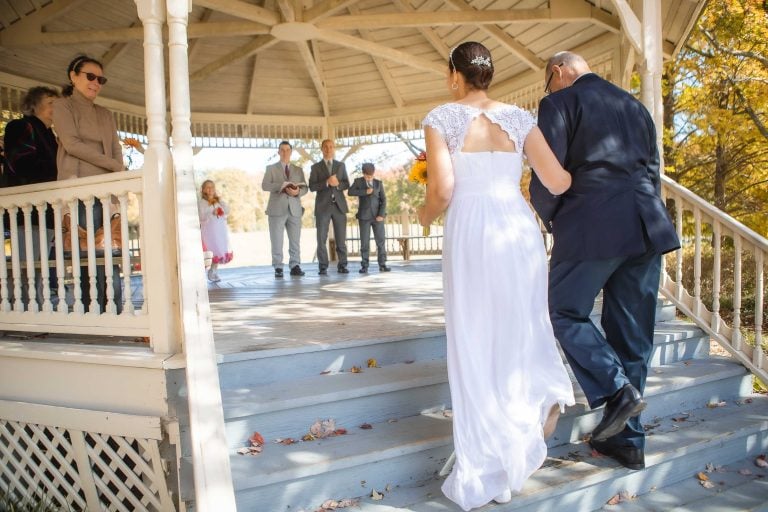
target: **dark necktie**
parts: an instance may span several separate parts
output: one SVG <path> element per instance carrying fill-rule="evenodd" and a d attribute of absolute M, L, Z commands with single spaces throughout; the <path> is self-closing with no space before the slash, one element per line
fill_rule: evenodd
<path fill-rule="evenodd" d="M 326 161 L 326 165 L 330 175 L 333 175 L 332 168 L 332 161 Z M 331 187 L 331 201 L 335 203 L 335 195 L 334 191 L 335 187 Z"/>
<path fill-rule="evenodd" d="M 285 168 L 285 179 L 288 180 L 289 180 L 290 170 L 289 171 L 289 167 L 286 163 Z"/>

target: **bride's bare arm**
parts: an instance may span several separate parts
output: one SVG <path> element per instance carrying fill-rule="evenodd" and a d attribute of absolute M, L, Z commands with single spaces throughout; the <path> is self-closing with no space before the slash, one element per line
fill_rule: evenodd
<path fill-rule="evenodd" d="M 571 175 L 562 167 L 546 141 L 542 133 L 538 127 L 533 127 L 526 138 L 524 145 L 524 150 L 531 166 L 541 182 L 553 195 L 560 195 L 569 189 L 571 185 Z"/>
<path fill-rule="evenodd" d="M 419 221 L 424 226 L 428 226 L 447 208 L 452 196 L 454 184 L 454 177 L 451 157 L 447 146 L 437 130 L 429 126 L 425 126 L 425 134 L 427 161 L 428 183 L 426 191 L 426 201 L 424 206 L 419 209 Z"/>

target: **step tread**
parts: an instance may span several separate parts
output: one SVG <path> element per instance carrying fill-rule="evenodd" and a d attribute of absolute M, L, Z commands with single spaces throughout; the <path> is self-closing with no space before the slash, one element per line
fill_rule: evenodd
<path fill-rule="evenodd" d="M 328 402 L 429 385 L 437 383 L 447 382 L 446 362 L 442 360 L 416 361 L 410 364 L 397 364 L 379 368 L 365 368 L 361 374 L 347 372 L 330 375 L 320 375 L 247 388 L 234 388 L 221 390 L 225 420 Z M 709 359 L 697 359 L 657 366 L 651 369 L 646 386 L 646 396 L 738 375 L 746 374 L 745 368 L 727 357 L 713 357 Z M 585 411 L 586 399 L 579 386 L 574 384 L 577 406 L 573 412 Z"/>

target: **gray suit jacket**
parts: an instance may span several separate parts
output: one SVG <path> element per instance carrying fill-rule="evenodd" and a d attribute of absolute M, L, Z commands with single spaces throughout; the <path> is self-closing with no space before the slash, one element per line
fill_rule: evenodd
<path fill-rule="evenodd" d="M 262 183 L 262 190 L 270 192 L 270 194 L 266 210 L 267 216 L 275 216 L 290 215 L 296 217 L 300 217 L 303 212 L 300 199 L 308 190 L 303 170 L 299 167 L 289 163 L 289 180 L 286 180 L 283 164 L 279 162 L 267 166 Z M 289 196 L 286 192 L 281 192 L 284 181 L 290 181 L 299 185 L 299 195 L 295 197 Z"/>
<path fill-rule="evenodd" d="M 336 160 L 332 160 L 332 169 L 330 173 L 324 161 L 321 160 L 312 165 L 309 180 L 309 190 L 316 192 L 315 207 L 315 215 L 323 214 L 331 212 L 333 207 L 333 203 L 331 199 L 332 193 L 339 208 L 342 213 L 348 213 L 348 208 L 346 198 L 343 191 L 349 188 L 350 184 L 344 163 Z M 326 182 L 332 174 L 336 175 L 340 183 L 335 187 L 329 187 Z"/>
<path fill-rule="evenodd" d="M 361 177 L 355 179 L 348 192 L 350 196 L 359 196 L 359 206 L 356 218 L 362 220 L 372 220 L 379 216 L 386 217 L 386 196 L 384 190 L 383 183 L 377 179 L 373 179 L 373 193 L 367 195 L 367 187 L 365 179 Z"/>

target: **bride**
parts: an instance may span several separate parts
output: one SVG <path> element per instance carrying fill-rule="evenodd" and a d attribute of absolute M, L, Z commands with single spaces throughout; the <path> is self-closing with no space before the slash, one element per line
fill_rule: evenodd
<path fill-rule="evenodd" d="M 517 107 L 488 99 L 487 93 L 494 71 L 490 51 L 478 42 L 464 42 L 451 51 L 448 64 L 448 85 L 455 101 L 435 108 L 424 119 L 429 179 L 425 205 L 419 212 L 421 224 L 427 226 L 445 210 L 443 272 L 448 371 L 453 411 L 453 428 L 456 462 L 441 490 L 465 511 L 491 502 L 507 502 L 546 458 L 545 438 L 553 432 L 562 408 L 574 403 L 572 384 L 559 355 L 548 314 L 546 253 L 538 223 L 520 191 L 523 150 L 542 183 L 556 196 L 568 190 L 572 177 L 559 165 L 530 113 Z"/>

